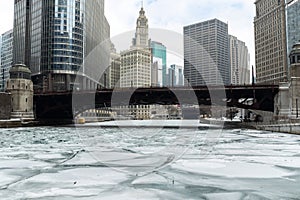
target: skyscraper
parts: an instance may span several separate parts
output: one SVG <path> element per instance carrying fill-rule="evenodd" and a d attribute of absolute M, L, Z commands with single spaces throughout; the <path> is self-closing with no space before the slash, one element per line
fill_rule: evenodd
<path fill-rule="evenodd" d="M 113 44 L 111 44 L 111 54 L 110 59 L 111 57 L 110 65 L 108 69 L 108 73 L 107 73 L 109 77 L 109 88 L 121 87 L 120 86 L 120 69 L 121 63 L 120 58 L 120 54 L 118 53 L 117 52 Z"/>
<path fill-rule="evenodd" d="M 161 86 L 159 80 L 159 70 L 160 64 L 158 60 L 156 61 L 152 61 L 151 72 L 151 86 L 156 87 L 157 87 Z"/>
<path fill-rule="evenodd" d="M 13 54 L 12 56 L 13 42 L 13 30 L 10 30 L 2 34 L 1 39 L 2 37 L 1 42 L 2 44 L 0 50 L 1 52 L 0 61 L 0 91 L 4 91 L 6 87 L 6 83 L 9 78 L 9 71 L 12 66 Z"/>
<path fill-rule="evenodd" d="M 230 83 L 230 72 L 229 55 L 228 32 L 228 25 L 225 23 L 217 19 L 213 19 L 206 21 L 190 25 L 184 27 L 184 74 L 185 78 L 191 86 L 202 85 L 220 85 L 224 84 L 226 85 Z"/>
<path fill-rule="evenodd" d="M 292 1 L 288 1 L 290 2 L 287 6 L 287 46 L 288 44 L 287 51 L 287 55 L 289 55 L 292 49 L 293 45 L 297 44 L 300 40 L 300 0 L 296 0 Z"/>
<path fill-rule="evenodd" d="M 149 48 L 149 35 L 148 20 L 145 14 L 144 8 L 142 6 L 141 9 L 139 12 L 139 16 L 136 23 L 136 31 L 135 36 L 132 41 L 132 46 L 134 47 Z"/>
<path fill-rule="evenodd" d="M 35 89 L 41 89 L 45 91 L 51 91 L 70 90 L 74 88 L 93 89 L 99 84 L 99 80 L 95 80 L 93 76 L 94 69 L 87 67 L 84 59 L 92 52 L 95 47 L 110 36 L 110 27 L 104 15 L 104 0 L 55 0 L 15 0 L 14 35 L 14 55 L 13 59 L 15 63 L 23 63 L 30 67 L 32 72 Z M 99 62 L 109 63 L 109 51 L 104 51 L 108 56 L 97 56 L 102 59 Z M 76 81 L 76 76 L 81 78 Z M 94 66 L 96 70 L 98 66 Z"/>
<path fill-rule="evenodd" d="M 153 64 L 154 62 L 154 60 L 157 58 L 161 59 L 162 63 L 162 72 L 157 74 L 161 74 L 162 77 L 159 77 L 159 79 L 162 79 L 162 83 L 161 86 L 166 86 L 167 84 L 167 53 L 166 46 L 159 42 L 153 41 L 151 41 L 151 51 L 153 59 Z"/>
<path fill-rule="evenodd" d="M 148 24 L 148 20 L 145 14 L 144 8 L 142 6 L 139 12 L 139 16 L 136 22 L 136 31 L 135 36 L 132 40 L 132 45 L 129 50 L 126 50 L 121 53 L 120 82 L 120 87 L 151 87 L 151 58 L 152 58 L 149 41 Z M 130 115 L 137 119 L 150 119 L 150 105 L 131 105 L 128 110 Z"/>
<path fill-rule="evenodd" d="M 145 14 L 143 7 L 142 7 L 139 13 L 139 16 L 136 23 L 136 31 L 135 36 L 132 41 L 133 41 L 131 48 L 122 52 L 121 53 L 120 81 L 120 87 L 151 87 L 151 54 L 148 35 L 148 20 Z"/>
<path fill-rule="evenodd" d="M 173 64 L 173 66 L 172 64 L 168 70 L 168 86 L 174 87 L 178 86 L 182 86 L 184 85 L 183 68 L 182 66 L 177 65 Z"/>
<path fill-rule="evenodd" d="M 231 73 L 231 84 L 250 84 L 250 57 L 247 46 L 246 45 L 243 41 L 238 40 L 238 38 L 234 36 L 230 35 L 229 36 L 230 57 Z"/>
<path fill-rule="evenodd" d="M 287 60 L 286 30 L 285 0 L 273 1 L 275 0 L 255 0 L 256 10 L 256 15 L 254 21 L 255 44 L 256 76 L 256 83 L 278 83 L 287 80 L 288 75 Z"/>

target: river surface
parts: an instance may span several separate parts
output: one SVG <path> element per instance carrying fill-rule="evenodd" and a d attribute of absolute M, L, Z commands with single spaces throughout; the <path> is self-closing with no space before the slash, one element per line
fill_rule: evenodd
<path fill-rule="evenodd" d="M 121 128 L 83 127 L 45 127 L 6 129 L 0 129 L 0 199 L 46 199 L 79 199 L 90 200 L 161 199 L 174 199 L 182 200 L 207 199 L 211 200 L 220 199 L 224 200 L 253 199 L 300 199 L 300 136 L 285 134 L 243 129 L 224 130 L 220 129 L 197 129 L 187 128 L 171 129 L 136 127 Z"/>

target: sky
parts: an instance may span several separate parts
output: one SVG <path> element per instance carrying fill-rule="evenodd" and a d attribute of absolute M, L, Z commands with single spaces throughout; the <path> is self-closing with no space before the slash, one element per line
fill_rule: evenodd
<path fill-rule="evenodd" d="M 143 4 L 149 23 L 149 28 L 156 28 L 174 31 L 182 34 L 184 26 L 216 18 L 228 24 L 229 34 L 236 36 L 240 40 L 245 42 L 249 49 L 251 61 L 251 65 L 254 65 L 254 30 L 253 21 L 255 13 L 255 9 L 254 0 L 182 0 L 178 1 L 170 0 L 144 0 Z M 111 32 L 111 38 L 127 31 L 132 31 L 135 29 L 136 21 L 142 3 L 141 0 L 105 0 L 105 14 L 110 24 Z M 1 34 L 7 31 L 13 27 L 13 0 L 0 0 L 0 32 Z"/>

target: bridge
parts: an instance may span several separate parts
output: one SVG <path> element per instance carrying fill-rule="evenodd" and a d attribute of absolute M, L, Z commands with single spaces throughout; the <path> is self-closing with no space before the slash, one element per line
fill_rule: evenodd
<path fill-rule="evenodd" d="M 38 93 L 34 94 L 34 107 L 37 120 L 71 120 L 78 114 L 89 109 L 109 107 L 113 106 L 144 105 L 156 104 L 165 105 L 217 105 L 240 108 L 274 112 L 274 99 L 279 90 L 279 85 L 230 85 L 228 86 L 212 86 L 182 87 L 166 88 L 168 87 L 132 88 L 103 89 L 95 91 L 73 91 L 50 93 Z"/>

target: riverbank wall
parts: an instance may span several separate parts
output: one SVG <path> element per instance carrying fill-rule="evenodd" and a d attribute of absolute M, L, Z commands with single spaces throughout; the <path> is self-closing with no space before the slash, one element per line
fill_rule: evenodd
<path fill-rule="evenodd" d="M 280 122 L 276 124 L 268 124 L 260 125 L 256 125 L 256 129 L 268 131 L 277 132 L 286 133 L 295 134 L 299 134 L 300 136 L 300 123 L 280 123 Z"/>
<path fill-rule="evenodd" d="M 300 120 L 285 120 L 283 121 L 279 121 L 261 122 L 254 122 L 244 123 L 249 127 L 251 127 L 256 129 L 259 130 L 267 131 L 284 133 L 295 134 L 299 134 L 300 136 Z"/>

